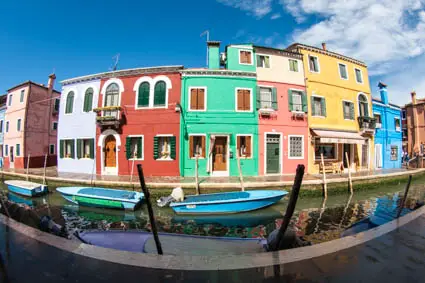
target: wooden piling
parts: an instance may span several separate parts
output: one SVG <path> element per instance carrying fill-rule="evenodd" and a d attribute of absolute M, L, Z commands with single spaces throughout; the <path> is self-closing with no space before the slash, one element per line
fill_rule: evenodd
<path fill-rule="evenodd" d="M 198 154 L 195 154 L 195 179 L 196 185 L 195 183 L 196 190 L 196 194 L 198 195 L 200 194 L 199 181 L 199 171 L 198 173 L 199 169 L 198 161 L 199 157 Z"/>
<path fill-rule="evenodd" d="M 133 157 L 131 170 L 130 181 L 130 185 L 131 183 L 133 187 L 133 192 L 134 190 L 134 185 L 132 183 L 133 181 L 134 166 L 136 157 L 136 148 L 133 153 Z"/>
<path fill-rule="evenodd" d="M 403 198 L 401 203 L 397 214 L 397 218 L 399 218 L 401 214 L 403 207 L 404 209 L 405 202 L 407 198 L 408 193 L 410 186 L 412 178 L 412 175 L 409 175 L 408 181 L 406 186 Z"/>
<path fill-rule="evenodd" d="M 351 164 L 349 159 L 348 154 L 349 153 L 345 152 L 345 156 L 347 164 L 348 172 L 348 182 L 349 188 L 351 195 L 353 192 L 352 180 L 351 171 Z"/>
<path fill-rule="evenodd" d="M 243 176 L 241 168 L 239 152 L 237 150 L 236 155 L 237 159 L 237 163 L 239 174 L 239 178 L 241 186 L 241 191 L 245 191 L 244 183 L 243 178 Z"/>
<path fill-rule="evenodd" d="M 148 210 L 149 217 L 156 246 L 158 254 L 162 255 L 163 253 L 160 241 L 158 235 L 156 224 L 152 207 L 150 200 L 150 194 L 148 188 L 146 187 L 142 166 L 143 165 L 139 164 L 137 166 L 140 184 L 143 191 L 146 202 L 146 203 Z"/>
<path fill-rule="evenodd" d="M 30 158 L 30 154 L 28 154 L 27 164 L 26 173 L 26 179 L 28 182 L 29 178 L 29 168 Z"/>
<path fill-rule="evenodd" d="M 327 198 L 327 183 L 325 169 L 323 154 L 322 152 L 321 155 L 321 161 L 322 167 L 323 179 L 323 183 L 324 197 Z"/>
<path fill-rule="evenodd" d="M 43 185 L 46 185 L 46 175 L 47 159 L 47 154 L 45 154 L 44 164 L 43 179 Z"/>

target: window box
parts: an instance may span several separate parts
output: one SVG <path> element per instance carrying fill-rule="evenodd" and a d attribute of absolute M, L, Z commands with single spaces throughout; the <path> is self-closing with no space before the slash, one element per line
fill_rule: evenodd
<path fill-rule="evenodd" d="M 267 108 L 263 108 L 258 110 L 260 115 L 267 116 L 269 116 L 275 112 L 275 110 L 273 109 Z"/>

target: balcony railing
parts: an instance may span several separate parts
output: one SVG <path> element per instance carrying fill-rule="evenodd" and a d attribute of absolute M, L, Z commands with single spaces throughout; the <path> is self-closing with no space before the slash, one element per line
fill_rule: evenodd
<path fill-rule="evenodd" d="M 358 118 L 359 126 L 360 130 L 365 131 L 374 131 L 376 127 L 376 118 L 369 117 L 365 116 L 359 116 Z"/>
<path fill-rule="evenodd" d="M 119 106 L 104 106 L 106 107 L 102 107 L 93 109 L 93 111 L 97 113 L 98 115 L 96 119 L 98 125 L 101 126 L 109 126 L 107 125 L 119 126 L 121 123 L 121 107 Z"/>

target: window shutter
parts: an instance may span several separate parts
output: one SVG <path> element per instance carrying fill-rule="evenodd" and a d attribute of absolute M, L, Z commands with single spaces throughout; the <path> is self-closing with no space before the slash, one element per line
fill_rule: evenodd
<path fill-rule="evenodd" d="M 244 90 L 243 99 L 243 109 L 247 111 L 249 111 L 251 107 L 250 108 L 251 96 L 251 92 L 248 90 Z"/>
<path fill-rule="evenodd" d="M 165 86 L 165 82 L 164 81 L 160 81 L 155 84 L 154 95 L 154 106 L 165 106 L 166 94 Z"/>
<path fill-rule="evenodd" d="M 142 141 L 142 137 L 140 137 L 139 136 L 137 145 L 138 147 L 137 154 L 137 158 L 140 159 L 142 158 L 143 148 L 142 149 L 143 144 Z"/>
<path fill-rule="evenodd" d="M 194 136 L 190 136 L 189 139 L 189 156 L 190 158 L 194 157 L 194 150 L 193 152 L 194 144 Z"/>
<path fill-rule="evenodd" d="M 288 105 L 289 111 L 293 111 L 293 104 L 292 91 L 290 88 L 288 91 Z"/>
<path fill-rule="evenodd" d="M 190 109 L 192 110 L 196 110 L 198 109 L 197 104 L 197 89 L 191 89 L 190 105 Z"/>
<path fill-rule="evenodd" d="M 62 140 L 60 140 L 59 144 L 60 142 L 60 158 L 64 158 L 64 141 Z"/>
<path fill-rule="evenodd" d="M 240 157 L 241 154 L 240 150 L 241 146 L 241 136 L 237 136 L 237 150 Z"/>
<path fill-rule="evenodd" d="M 243 110 L 243 90 L 238 90 L 237 93 L 237 110 Z"/>
<path fill-rule="evenodd" d="M 150 85 L 148 82 L 144 82 L 139 86 L 138 97 L 138 107 L 148 107 L 149 105 L 149 99 Z"/>
<path fill-rule="evenodd" d="M 316 114 L 314 102 L 314 98 L 315 97 L 311 96 L 311 112 L 312 116 L 315 116 Z"/>
<path fill-rule="evenodd" d="M 246 157 L 251 157 L 251 136 L 247 136 L 245 137 L 246 143 L 246 153 L 245 151 Z"/>
<path fill-rule="evenodd" d="M 302 106 L 303 112 L 307 113 L 308 111 L 308 109 L 307 96 L 305 91 L 304 90 L 301 94 L 302 98 Z"/>
<path fill-rule="evenodd" d="M 90 154 L 90 158 L 93 159 L 94 159 L 94 149 L 95 151 L 94 144 L 94 139 L 90 139 L 89 142 Z"/>
<path fill-rule="evenodd" d="M 74 160 L 75 156 L 75 140 L 71 140 L 71 158 L 73 158 Z"/>
<path fill-rule="evenodd" d="M 154 141 L 153 154 L 155 160 L 158 159 L 159 155 L 159 137 L 154 137 Z"/>
<path fill-rule="evenodd" d="M 172 137 L 170 137 L 170 145 L 171 151 L 170 156 L 174 161 L 176 158 L 176 137 L 174 136 Z"/>
<path fill-rule="evenodd" d="M 277 89 L 273 87 L 272 90 L 272 107 L 274 110 L 278 110 L 277 94 Z"/>
<path fill-rule="evenodd" d="M 83 152 L 82 145 L 82 141 L 81 139 L 77 139 L 77 158 L 80 159 L 82 158 L 82 150 Z"/>
<path fill-rule="evenodd" d="M 205 90 L 203 89 L 198 89 L 197 94 L 197 109 L 202 110 L 204 109 L 205 103 Z"/>
<path fill-rule="evenodd" d="M 326 100 L 325 98 L 321 98 L 322 113 L 321 114 L 325 117 L 327 116 L 326 111 Z"/>
<path fill-rule="evenodd" d="M 257 91 L 256 96 L 257 94 L 256 101 L 256 106 L 257 110 L 261 108 L 261 87 L 257 86 Z"/>
<path fill-rule="evenodd" d="M 202 153 L 202 157 L 204 157 L 205 159 L 206 155 L 206 138 L 205 136 L 201 136 Z"/>
<path fill-rule="evenodd" d="M 131 137 L 127 137 L 126 140 L 126 157 L 128 161 L 129 159 L 133 158 L 133 154 L 135 153 L 131 152 Z"/>
<path fill-rule="evenodd" d="M 354 103 L 350 103 L 350 119 L 354 120 Z"/>

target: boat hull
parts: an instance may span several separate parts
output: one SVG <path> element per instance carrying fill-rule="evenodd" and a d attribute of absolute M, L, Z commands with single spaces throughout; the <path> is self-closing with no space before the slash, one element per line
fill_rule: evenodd
<path fill-rule="evenodd" d="M 19 195 L 30 197 L 40 196 L 46 193 L 47 193 L 47 186 L 40 185 L 40 186 L 30 189 L 21 187 L 19 186 L 9 184 L 7 185 L 9 191 Z"/>

